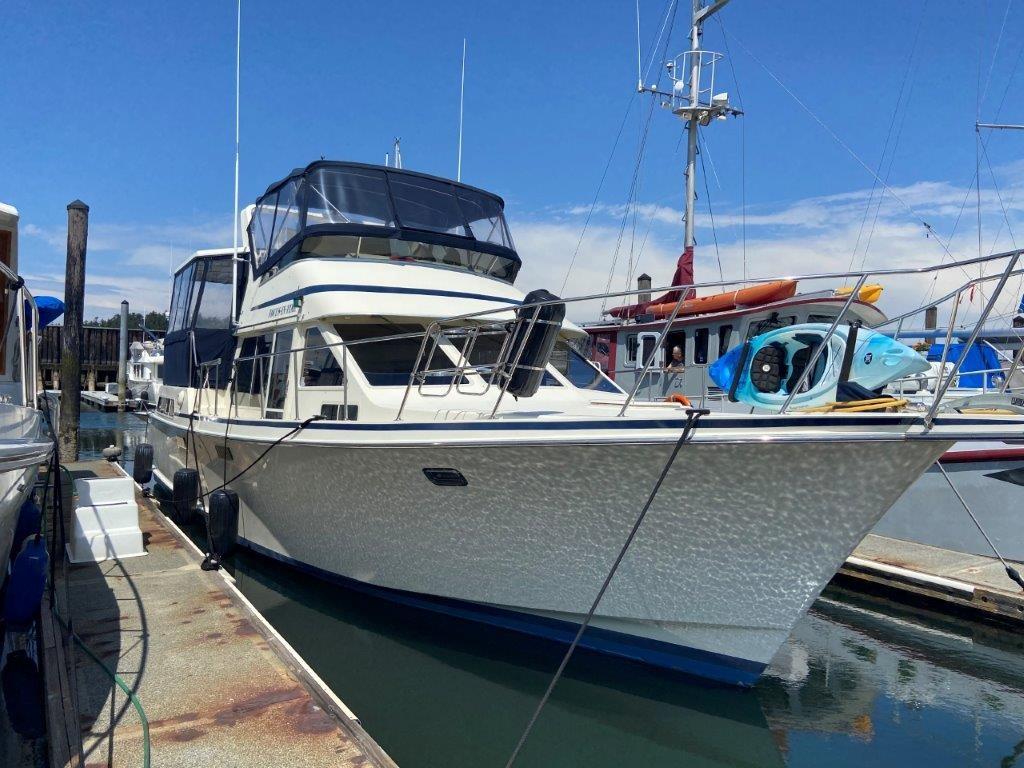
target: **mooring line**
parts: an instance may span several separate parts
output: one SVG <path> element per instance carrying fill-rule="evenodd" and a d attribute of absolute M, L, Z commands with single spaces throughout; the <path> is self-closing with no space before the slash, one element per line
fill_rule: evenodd
<path fill-rule="evenodd" d="M 984 529 L 963 497 L 957 489 L 940 461 L 934 462 L 946 480 L 949 486 L 984 538 L 1001 563 L 1008 577 L 1024 590 L 1024 578 L 1015 568 L 1008 564 Z"/>
<path fill-rule="evenodd" d="M 506 768 L 512 768 L 521 750 L 529 736 L 538 718 L 579 643 L 610 583 L 641 526 L 649 509 L 654 501 L 682 446 L 689 440 L 701 417 L 710 413 L 709 409 L 687 409 L 687 419 L 682 432 L 662 470 L 660 475 L 611 567 L 569 647 L 565 653 L 545 692 L 534 711 L 506 764 Z"/>

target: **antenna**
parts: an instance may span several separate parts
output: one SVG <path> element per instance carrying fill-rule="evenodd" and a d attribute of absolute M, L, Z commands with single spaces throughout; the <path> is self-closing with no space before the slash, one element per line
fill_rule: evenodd
<path fill-rule="evenodd" d="M 467 44 L 466 37 L 463 40 L 463 48 L 460 89 L 459 119 L 458 138 L 457 181 L 461 182 L 462 151 L 463 137 L 463 116 L 465 75 Z"/>
<path fill-rule="evenodd" d="M 394 140 L 394 167 L 400 169 L 402 168 L 402 164 L 400 144 L 401 138 L 397 136 Z"/>
<path fill-rule="evenodd" d="M 241 16 L 241 0 L 237 0 L 236 40 L 235 137 L 234 198 L 232 213 L 233 244 L 232 273 L 231 323 L 235 323 L 237 319 L 237 309 L 239 249 L 239 182 L 240 108 L 240 38 Z"/>
<path fill-rule="evenodd" d="M 636 0 L 636 21 L 637 43 L 637 55 L 638 91 L 643 91 L 643 82 L 641 58 L 640 14 L 640 9 L 639 0 Z"/>
<path fill-rule="evenodd" d="M 721 54 L 701 49 L 702 26 L 707 19 L 722 9 L 731 0 L 713 0 L 705 6 L 704 0 L 692 0 L 693 11 L 690 33 L 690 50 L 667 62 L 666 66 L 672 86 L 667 92 L 640 84 L 640 90 L 661 98 L 661 104 L 683 120 L 687 134 L 687 161 L 685 175 L 685 218 L 684 255 L 692 256 L 694 245 L 694 212 L 696 196 L 696 161 L 698 153 L 698 134 L 700 127 L 707 127 L 712 121 L 742 114 L 728 103 L 728 93 L 715 93 L 715 65 L 723 58 Z"/>

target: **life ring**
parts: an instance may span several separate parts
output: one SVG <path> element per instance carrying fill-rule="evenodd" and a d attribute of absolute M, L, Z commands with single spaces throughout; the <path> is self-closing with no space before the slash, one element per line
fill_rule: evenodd
<path fill-rule="evenodd" d="M 685 395 L 677 393 L 673 393 L 666 398 L 666 402 L 673 403 L 678 403 L 686 407 L 690 407 L 691 403 Z"/>

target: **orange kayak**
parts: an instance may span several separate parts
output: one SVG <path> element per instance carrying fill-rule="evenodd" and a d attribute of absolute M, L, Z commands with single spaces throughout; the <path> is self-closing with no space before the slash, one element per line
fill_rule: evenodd
<path fill-rule="evenodd" d="M 740 289 L 690 299 L 683 301 L 679 311 L 679 316 L 701 314 L 725 311 L 745 306 L 755 306 L 792 297 L 796 291 L 797 282 L 793 280 L 780 280 Z M 670 317 L 675 307 L 675 302 L 652 305 L 646 311 L 653 314 L 657 320 Z"/>

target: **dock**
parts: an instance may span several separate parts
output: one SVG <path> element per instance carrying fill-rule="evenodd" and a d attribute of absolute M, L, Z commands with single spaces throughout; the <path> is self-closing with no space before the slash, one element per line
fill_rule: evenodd
<path fill-rule="evenodd" d="M 1021 626 L 1024 622 L 1024 591 L 1007 576 L 998 558 L 949 550 L 869 533 L 836 575 L 835 582 L 867 591 L 880 592 L 905 602 L 930 604 L 948 612 L 962 613 L 976 619 L 984 619 Z"/>
<path fill-rule="evenodd" d="M 118 410 L 118 395 L 104 390 L 88 391 L 82 390 L 81 395 L 82 401 L 97 409 L 105 411 L 114 411 Z M 140 407 L 141 401 L 136 398 L 127 398 L 125 401 L 125 410 L 135 410 Z"/>
<path fill-rule="evenodd" d="M 153 765 L 241 767 L 363 766 L 396 767 L 363 728 L 359 721 L 234 586 L 231 576 L 222 571 L 202 571 L 200 551 L 160 512 L 156 502 L 136 492 L 146 555 L 124 559 L 58 567 L 54 590 L 57 613 L 66 618 L 90 651 L 119 676 L 136 696 L 146 716 Z M 146 739 L 142 719 L 127 696 L 80 645 L 74 644 L 45 601 L 42 631 L 50 766 L 142 766 Z M 99 461 L 69 465 L 73 477 L 113 477 L 123 471 L 115 464 Z"/>

